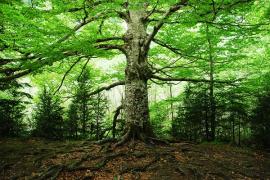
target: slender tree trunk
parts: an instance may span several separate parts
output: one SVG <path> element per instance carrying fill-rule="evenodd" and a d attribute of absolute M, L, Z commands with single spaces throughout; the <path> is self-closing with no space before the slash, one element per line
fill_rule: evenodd
<path fill-rule="evenodd" d="M 209 129 L 208 114 L 208 104 L 209 103 L 205 102 L 205 126 L 206 140 L 209 141 Z M 206 102 L 207 97 L 205 100 Z"/>
<path fill-rule="evenodd" d="M 233 139 L 233 143 L 235 143 L 235 118 L 233 114 L 232 123 L 232 133 Z"/>
<path fill-rule="evenodd" d="M 157 89 L 155 87 L 154 92 L 154 103 L 158 102 L 157 101 Z"/>
<path fill-rule="evenodd" d="M 75 137 L 77 140 L 78 136 L 78 124 L 76 119 L 75 132 Z"/>
<path fill-rule="evenodd" d="M 238 117 L 238 124 L 239 122 L 238 127 L 238 146 L 242 145 L 241 144 L 241 130 L 240 132 L 241 126 L 241 119 L 242 118 Z"/>
<path fill-rule="evenodd" d="M 96 140 L 99 140 L 99 128 L 100 114 L 100 97 L 101 99 L 100 94 L 99 92 L 98 94 L 97 101 L 98 99 L 97 104 L 97 110 L 96 114 L 97 112 L 96 123 Z"/>
<path fill-rule="evenodd" d="M 82 103 L 84 104 L 82 104 L 83 108 L 82 118 L 83 122 L 82 127 L 82 132 L 84 139 L 86 135 L 86 128 L 87 114 L 87 107 L 85 106 L 87 106 L 85 101 L 84 99 Z"/>
<path fill-rule="evenodd" d="M 170 96 L 171 100 L 170 103 L 171 117 L 171 123 L 173 121 L 174 117 L 173 105 L 172 96 L 173 98 L 172 89 L 172 85 L 169 85 L 170 91 Z"/>
<path fill-rule="evenodd" d="M 210 113 L 211 131 L 211 139 L 214 140 L 215 140 L 215 136 L 216 122 L 216 112 L 214 92 L 214 61 L 212 51 L 212 47 L 211 40 L 209 34 L 209 28 L 207 24 L 206 29 L 206 33 L 209 49 L 209 65 L 210 69 L 209 74 L 210 79 L 209 88 L 210 109 Z"/>
<path fill-rule="evenodd" d="M 125 35 L 127 64 L 125 72 L 125 100 L 124 104 L 126 124 L 127 137 L 135 138 L 143 140 L 148 136 L 152 136 L 153 135 L 149 119 L 148 97 L 147 80 L 148 80 L 150 71 L 148 67 L 147 60 L 147 47 L 144 47 L 147 36 L 146 27 L 146 22 L 144 22 L 145 10 L 130 10 L 128 24 L 128 29 Z"/>

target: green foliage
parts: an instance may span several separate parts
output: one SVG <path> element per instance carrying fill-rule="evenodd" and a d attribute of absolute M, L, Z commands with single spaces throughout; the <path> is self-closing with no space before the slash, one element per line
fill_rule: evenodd
<path fill-rule="evenodd" d="M 253 114 L 251 117 L 251 124 L 252 134 L 255 141 L 257 145 L 263 146 L 269 148 L 270 146 L 270 134 L 269 130 L 270 126 L 270 105 L 269 103 L 270 99 L 270 95 L 269 91 L 264 95 L 259 97 L 258 100 L 258 104 L 256 108 L 254 109 Z"/>
<path fill-rule="evenodd" d="M 13 81 L 8 84 L 1 84 L 1 88 L 0 91 L 2 95 L 0 98 L 0 135 L 1 137 L 6 136 L 22 136 L 26 135 L 26 123 L 24 122 L 26 105 L 27 105 L 28 101 L 31 97 L 28 93 L 22 92 L 23 87 L 27 86 L 29 84 L 19 83 L 17 81 Z"/>
<path fill-rule="evenodd" d="M 93 89 L 93 82 L 91 78 L 90 71 L 87 67 L 83 72 L 78 78 L 76 84 L 76 90 L 75 95 L 69 107 L 68 115 L 67 126 L 70 131 L 70 137 L 77 137 L 94 139 L 99 140 L 103 137 L 105 132 L 103 132 L 104 123 L 104 119 L 106 114 L 107 106 L 107 100 L 102 94 L 98 94 L 93 96 L 89 96 L 89 94 Z"/>
<path fill-rule="evenodd" d="M 33 132 L 33 136 L 43 137 L 51 139 L 62 139 L 63 137 L 63 129 L 64 121 L 62 116 L 63 114 L 63 109 L 60 105 L 61 101 L 58 96 L 53 96 L 53 95 L 49 88 L 48 88 L 44 86 L 44 88 L 42 92 L 39 96 L 39 102 L 37 103 L 33 117 L 35 120 L 35 128 Z"/>
<path fill-rule="evenodd" d="M 210 135 L 210 131 L 209 106 L 209 95 L 206 87 L 202 85 L 196 86 L 188 85 L 185 90 L 185 96 L 183 100 L 180 104 L 178 108 L 177 117 L 173 120 L 172 125 L 172 136 L 177 138 L 182 139 L 193 141 L 201 141 L 205 139 L 208 140 Z"/>
<path fill-rule="evenodd" d="M 177 113 L 177 116 L 172 123 L 172 136 L 180 139 L 196 141 L 199 142 L 212 140 L 211 134 L 212 128 L 211 130 L 212 123 L 210 115 L 211 110 L 209 92 L 208 86 L 202 84 L 198 84 L 194 85 L 190 84 L 186 87 L 183 100 L 180 100 Z M 240 144 L 242 139 L 250 138 L 250 133 L 244 133 L 250 130 L 249 122 L 250 123 L 248 115 L 250 110 L 250 99 L 245 96 L 245 92 L 238 92 L 237 89 L 232 89 L 226 90 L 226 86 L 215 87 L 215 122 L 214 120 L 215 136 L 217 141 L 229 142 L 236 143 Z"/>
<path fill-rule="evenodd" d="M 151 124 L 156 135 L 160 137 L 164 137 L 168 136 L 171 128 L 171 125 L 169 119 L 169 113 L 168 109 L 169 103 L 168 101 L 160 101 L 151 106 L 150 110 L 151 116 Z"/>
<path fill-rule="evenodd" d="M 71 102 L 70 106 L 69 104 L 67 119 L 66 124 L 67 135 L 65 135 L 69 138 L 77 139 L 78 137 L 79 130 L 79 126 L 80 120 L 78 114 L 78 108 L 75 102 Z"/>

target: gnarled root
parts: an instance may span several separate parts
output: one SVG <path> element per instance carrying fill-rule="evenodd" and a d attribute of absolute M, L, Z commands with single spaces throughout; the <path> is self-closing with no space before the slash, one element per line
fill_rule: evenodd
<path fill-rule="evenodd" d="M 166 140 L 162 140 L 151 136 L 146 134 L 146 133 L 138 131 L 131 131 L 130 127 L 127 132 L 125 134 L 118 142 L 113 145 L 113 148 L 120 146 L 131 140 L 132 141 L 138 140 L 143 142 L 147 144 L 156 145 L 156 144 L 163 145 L 169 145 L 169 144 Z"/>

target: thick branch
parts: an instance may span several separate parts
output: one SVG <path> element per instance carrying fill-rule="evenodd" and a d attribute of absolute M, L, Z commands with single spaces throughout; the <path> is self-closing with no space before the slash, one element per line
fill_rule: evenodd
<path fill-rule="evenodd" d="M 240 28 L 247 27 L 257 27 L 266 26 L 270 25 L 270 23 L 269 22 L 263 23 L 251 24 L 245 23 L 247 24 L 243 23 L 243 24 L 235 22 L 215 22 L 202 20 L 198 20 L 197 23 L 205 23 L 215 26 L 219 26 L 223 27 L 221 26 L 236 27 L 242 27 Z M 171 24 L 169 25 L 178 24 L 187 24 L 191 22 L 186 21 L 180 21 L 182 20 L 177 21 L 173 20 L 175 21 L 165 21 L 164 24 Z M 153 22 L 158 21 L 157 19 L 150 19 L 149 21 Z"/>
<path fill-rule="evenodd" d="M 171 78 L 156 76 L 157 75 L 152 75 L 152 78 L 155 79 L 162 81 L 184 81 L 197 83 L 201 82 L 205 82 L 207 83 L 211 82 L 210 80 L 206 79 L 201 79 L 185 78 L 180 78 L 174 77 L 176 78 L 171 77 Z M 231 84 L 235 81 L 229 81 L 216 80 L 213 82 L 217 83 L 226 84 Z"/>
<path fill-rule="evenodd" d="M 111 50 L 115 49 L 120 51 L 124 53 L 125 55 L 126 53 L 126 52 L 123 46 L 121 45 L 106 44 L 98 44 L 100 45 L 96 45 L 95 47 L 101 49 L 107 50 Z"/>
<path fill-rule="evenodd" d="M 125 81 L 118 81 L 120 82 L 116 82 L 108 86 L 102 87 L 88 94 L 88 96 L 91 96 L 99 93 L 105 90 L 107 91 L 117 86 L 121 85 L 125 85 Z"/>
<path fill-rule="evenodd" d="M 110 41 L 117 40 L 123 40 L 123 38 L 121 37 L 107 37 L 109 38 L 105 38 L 97 39 L 96 42 L 98 43 Z"/>
<path fill-rule="evenodd" d="M 28 60 L 32 60 L 36 58 L 37 57 L 32 56 L 31 57 L 29 53 L 24 53 L 26 54 L 22 54 L 22 57 L 9 59 L 1 58 L 0 59 L 0 66 L 10 63 L 15 62 L 23 61 Z M 16 49 L 13 50 L 17 51 Z"/>
<path fill-rule="evenodd" d="M 116 13 L 117 13 L 119 17 L 127 22 L 130 20 L 128 13 L 128 11 L 124 12 L 120 11 L 116 11 Z"/>
<path fill-rule="evenodd" d="M 8 67 L 6 68 L 0 68 L 0 73 L 6 73 L 7 74 L 15 72 L 21 70 L 21 68 L 17 67 Z"/>
<path fill-rule="evenodd" d="M 9 76 L 3 77 L 0 78 L 0 83 L 7 82 L 15 79 L 26 75 L 32 72 L 32 70 L 28 69 L 23 71 L 22 71 L 15 74 Z"/>
<path fill-rule="evenodd" d="M 165 20 L 172 14 L 177 11 L 182 7 L 187 5 L 188 0 L 180 0 L 182 1 L 175 4 L 175 5 L 171 7 L 157 23 L 154 27 L 153 31 L 152 32 L 148 37 L 145 43 L 145 47 L 149 48 L 151 42 L 154 38 L 155 36 L 163 25 L 164 25 Z"/>

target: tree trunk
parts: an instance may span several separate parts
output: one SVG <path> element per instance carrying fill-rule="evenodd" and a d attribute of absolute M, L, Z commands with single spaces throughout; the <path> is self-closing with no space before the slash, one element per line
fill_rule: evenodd
<path fill-rule="evenodd" d="M 203 100 L 205 100 L 204 104 L 205 110 L 205 126 L 206 140 L 209 141 L 209 129 L 208 114 L 208 103 L 206 102 L 206 98 Z"/>
<path fill-rule="evenodd" d="M 235 117 L 233 114 L 232 123 L 232 134 L 233 138 L 232 139 L 234 145 L 235 142 Z"/>
<path fill-rule="evenodd" d="M 239 122 L 238 127 L 238 146 L 242 145 L 241 144 L 241 117 L 238 117 L 238 124 Z"/>
<path fill-rule="evenodd" d="M 100 131 L 99 133 L 100 130 L 99 129 L 100 115 L 100 102 L 101 96 L 100 98 L 100 93 L 98 93 L 97 100 L 97 110 L 96 114 L 97 112 L 96 123 L 96 140 L 99 140 L 100 137 L 99 136 Z"/>
<path fill-rule="evenodd" d="M 173 122 L 173 119 L 174 119 L 173 101 L 172 102 L 173 94 L 172 94 L 172 85 L 169 85 L 169 90 L 170 90 L 170 98 L 171 98 L 171 101 L 170 100 L 171 122 Z M 172 123 L 171 124 L 172 124 Z"/>
<path fill-rule="evenodd" d="M 146 22 L 144 22 L 145 10 L 131 10 L 129 14 L 128 25 L 128 29 L 125 35 L 127 64 L 125 72 L 125 100 L 124 105 L 126 124 L 127 138 L 134 138 L 143 140 L 147 137 L 153 135 L 149 119 L 148 96 L 147 81 L 151 73 L 148 67 L 147 59 L 147 55 L 148 47 L 145 47 L 146 38 L 147 38 L 146 26 Z"/>
<path fill-rule="evenodd" d="M 210 70 L 209 73 L 210 81 L 209 86 L 209 90 L 210 108 L 210 114 L 211 132 L 211 140 L 215 140 L 215 136 L 216 122 L 216 107 L 214 93 L 214 61 L 212 51 L 212 45 L 209 33 L 209 28 L 207 24 L 206 26 L 206 33 L 209 49 L 209 66 Z"/>

